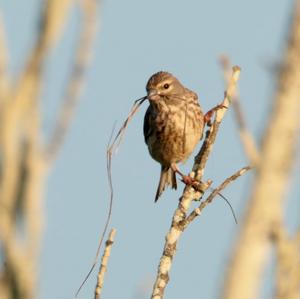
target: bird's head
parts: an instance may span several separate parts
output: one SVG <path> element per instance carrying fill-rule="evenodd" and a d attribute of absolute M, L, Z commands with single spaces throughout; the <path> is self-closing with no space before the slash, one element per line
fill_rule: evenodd
<path fill-rule="evenodd" d="M 170 73 L 161 71 L 151 76 L 147 83 L 146 87 L 147 93 L 147 97 L 151 103 L 152 102 L 158 101 L 161 99 L 174 99 L 180 96 L 181 93 L 184 92 L 184 86 L 180 83 L 178 79 L 171 74 Z"/>

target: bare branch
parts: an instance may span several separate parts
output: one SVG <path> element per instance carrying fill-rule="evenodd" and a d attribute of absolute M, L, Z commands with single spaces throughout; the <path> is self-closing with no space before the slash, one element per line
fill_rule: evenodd
<path fill-rule="evenodd" d="M 237 82 L 239 78 L 240 72 L 240 68 L 237 66 L 233 67 L 233 72 L 231 77 L 229 81 L 227 90 L 225 93 L 223 101 L 220 105 L 221 108 L 217 110 L 215 120 L 210 128 L 210 130 L 206 133 L 206 137 L 200 151 L 195 158 L 195 162 L 193 168 L 193 172 L 196 174 L 195 177 L 197 180 L 201 180 L 207 160 L 211 151 L 216 138 L 219 126 L 227 110 L 232 101 L 232 98 L 234 94 Z"/>
<path fill-rule="evenodd" d="M 173 216 L 171 226 L 169 232 L 167 233 L 164 248 L 158 268 L 157 275 L 151 298 L 154 299 L 159 299 L 163 298 L 164 292 L 169 280 L 169 273 L 176 250 L 178 240 L 184 229 L 184 223 L 188 211 L 191 204 L 194 199 L 198 199 L 202 196 L 209 185 L 209 183 L 203 185 L 203 190 L 198 189 L 196 190 L 190 186 L 186 187 Z M 235 87 L 239 78 L 240 68 L 236 66 L 233 70 L 232 76 L 226 92 L 225 93 L 224 99 L 216 113 L 215 119 L 207 134 L 199 153 L 197 154 L 191 175 L 195 177 L 199 182 L 201 180 L 208 157 L 213 147 L 219 126 L 231 102 L 231 98 L 234 93 Z"/>
<path fill-rule="evenodd" d="M 97 282 L 95 290 L 95 294 L 94 298 L 96 299 L 100 299 L 101 293 L 103 286 L 104 280 L 104 276 L 107 269 L 107 265 L 111 250 L 112 246 L 114 242 L 114 238 L 116 233 L 116 229 L 112 229 L 107 240 L 105 244 L 106 244 L 103 255 L 101 260 L 101 264 L 99 270 L 99 272 L 97 278 Z"/>
<path fill-rule="evenodd" d="M 215 189 L 212 192 L 207 198 L 207 199 L 202 202 L 199 206 L 191 212 L 184 222 L 184 228 L 186 228 L 196 217 L 200 215 L 202 211 L 207 205 L 211 203 L 216 196 L 230 184 L 249 170 L 251 169 L 250 165 L 242 168 L 229 177 L 220 185 Z"/>

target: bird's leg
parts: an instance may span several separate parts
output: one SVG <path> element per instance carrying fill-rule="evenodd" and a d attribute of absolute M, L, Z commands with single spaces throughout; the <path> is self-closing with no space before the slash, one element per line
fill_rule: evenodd
<path fill-rule="evenodd" d="M 181 176 L 182 180 L 182 182 L 183 182 L 187 185 L 192 185 L 197 182 L 197 181 L 188 175 L 184 175 L 179 169 L 176 163 L 172 163 L 171 165 L 171 169 L 176 173 L 177 173 Z"/>
<path fill-rule="evenodd" d="M 206 113 L 204 116 L 204 123 L 208 125 L 209 126 L 211 126 L 211 119 L 213 115 L 213 114 L 217 112 L 217 110 L 224 108 L 228 108 L 227 107 L 221 104 L 218 104 L 218 105 L 214 107 L 207 112 Z"/>

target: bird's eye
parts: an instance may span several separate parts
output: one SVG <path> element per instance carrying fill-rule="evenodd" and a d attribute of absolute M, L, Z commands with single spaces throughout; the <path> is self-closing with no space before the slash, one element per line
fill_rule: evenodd
<path fill-rule="evenodd" d="M 164 83 L 164 87 L 163 85 L 164 89 L 168 89 L 170 85 L 166 83 L 165 85 Z"/>

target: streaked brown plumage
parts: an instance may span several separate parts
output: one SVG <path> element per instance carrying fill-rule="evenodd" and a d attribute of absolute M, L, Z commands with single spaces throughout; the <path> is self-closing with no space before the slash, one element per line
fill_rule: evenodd
<path fill-rule="evenodd" d="M 171 74 L 167 72 L 158 72 L 151 77 L 148 82 L 146 87 L 148 100 L 150 104 L 146 112 L 144 120 L 144 134 L 145 140 L 152 158 L 161 164 L 161 173 L 158 187 L 155 198 L 156 202 L 166 186 L 170 185 L 175 189 L 177 188 L 175 172 L 176 170 L 176 163 L 185 161 L 191 154 L 201 138 L 203 132 L 204 118 L 201 108 L 198 102 L 197 94 L 186 88 Z"/>

